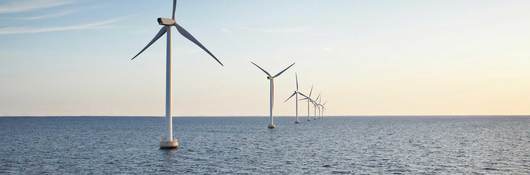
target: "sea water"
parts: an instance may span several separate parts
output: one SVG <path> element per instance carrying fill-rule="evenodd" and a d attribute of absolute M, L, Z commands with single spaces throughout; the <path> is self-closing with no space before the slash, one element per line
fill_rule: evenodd
<path fill-rule="evenodd" d="M 159 150 L 160 138 L 166 130 L 165 118 L 155 117 L 0 117 L 0 174 L 214 174 L 476 174 L 530 174 L 530 117 L 508 117 L 504 116 L 474 117 L 459 116 L 449 117 L 416 116 L 412 117 L 402 116 L 398 117 L 328 117 L 321 120 L 306 121 L 304 116 L 299 124 L 294 124 L 294 117 L 281 117 L 276 119 L 278 128 L 274 129 L 267 129 L 268 117 L 174 117 L 174 135 L 180 140 L 181 148 L 177 150 Z"/>

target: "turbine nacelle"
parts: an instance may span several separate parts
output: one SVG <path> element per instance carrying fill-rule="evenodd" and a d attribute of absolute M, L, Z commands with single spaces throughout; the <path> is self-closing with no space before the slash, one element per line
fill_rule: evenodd
<path fill-rule="evenodd" d="M 168 26 L 172 26 L 176 24 L 176 21 L 172 19 L 168 18 L 158 18 L 157 21 L 159 24 L 160 25 Z"/>

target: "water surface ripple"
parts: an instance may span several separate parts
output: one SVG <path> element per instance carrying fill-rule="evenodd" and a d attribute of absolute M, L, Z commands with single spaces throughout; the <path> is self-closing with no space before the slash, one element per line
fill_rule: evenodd
<path fill-rule="evenodd" d="M 409 117 L 359 117 L 327 118 L 294 125 L 293 118 L 278 118 L 278 128 L 273 130 L 267 129 L 267 119 L 263 117 L 186 118 L 177 116 L 174 120 L 175 134 L 181 141 L 181 149 L 174 151 L 158 150 L 158 142 L 165 125 L 163 118 L 135 117 L 55 117 L 33 118 L 0 118 L 0 174 L 177 174 L 380 174 L 530 174 L 530 117 Z"/>

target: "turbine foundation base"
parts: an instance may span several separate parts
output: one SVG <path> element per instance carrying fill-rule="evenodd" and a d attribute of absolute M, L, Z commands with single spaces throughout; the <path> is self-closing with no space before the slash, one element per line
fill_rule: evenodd
<path fill-rule="evenodd" d="M 276 125 L 272 124 L 269 124 L 268 127 L 268 129 L 272 129 L 276 128 Z"/>
<path fill-rule="evenodd" d="M 160 149 L 178 149 L 179 145 L 179 143 L 177 139 L 172 139 L 174 140 L 166 141 L 160 141 Z"/>

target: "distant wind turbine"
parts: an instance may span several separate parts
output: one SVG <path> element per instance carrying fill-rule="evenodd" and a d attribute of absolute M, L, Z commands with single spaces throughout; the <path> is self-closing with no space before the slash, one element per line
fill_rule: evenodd
<path fill-rule="evenodd" d="M 321 115 L 322 120 L 324 117 L 325 106 L 327 102 L 324 102 L 324 103 L 320 105 L 322 110 Z"/>
<path fill-rule="evenodd" d="M 317 102 L 320 98 L 320 93 L 315 100 L 312 100 L 312 102 L 314 106 L 314 116 L 313 120 L 316 120 L 317 113 L 317 109 L 318 107 Z"/>
<path fill-rule="evenodd" d="M 298 83 L 297 74 L 295 73 L 296 86 L 296 90 L 283 102 L 286 102 L 291 98 L 294 96 L 295 96 L 295 103 L 296 115 L 295 124 L 299 124 L 300 123 L 298 119 L 298 100 L 299 100 L 298 96 L 300 92 L 299 93 L 298 87 Z"/>
<path fill-rule="evenodd" d="M 299 100 L 307 100 L 307 121 L 310 121 L 310 102 L 312 102 L 311 96 L 312 94 L 313 87 L 312 85 L 310 92 L 308 96 L 302 93 L 300 93 L 301 95 L 305 97 L 305 98 Z"/>
<path fill-rule="evenodd" d="M 318 118 L 316 119 L 320 119 L 322 115 L 322 113 L 321 102 L 322 98 L 323 97 L 319 98 L 318 102 L 316 104 L 318 108 Z"/>
<path fill-rule="evenodd" d="M 179 143 L 177 139 L 173 138 L 172 117 L 172 92 L 171 88 L 172 84 L 171 77 L 171 28 L 175 27 L 180 34 L 195 44 L 207 53 L 220 64 L 223 65 L 215 56 L 186 30 L 178 24 L 177 24 L 175 20 L 176 0 L 173 0 L 172 18 L 158 18 L 157 21 L 162 27 L 152 40 L 137 54 L 130 60 L 133 60 L 143 52 L 161 37 L 167 33 L 166 53 L 166 92 L 165 103 L 166 101 L 165 110 L 165 117 L 167 120 L 168 134 L 166 140 L 160 140 L 160 149 L 171 149 L 179 147 Z"/>
<path fill-rule="evenodd" d="M 274 78 L 278 77 L 280 75 L 294 65 L 296 63 L 293 63 L 289 66 L 273 76 L 265 70 L 253 62 L 250 62 L 264 72 L 267 76 L 268 81 L 269 79 L 270 85 L 270 100 L 269 119 L 269 123 L 268 128 L 271 129 L 275 128 L 277 126 L 275 125 L 274 124 L 273 117 L 273 113 L 274 95 Z"/>

